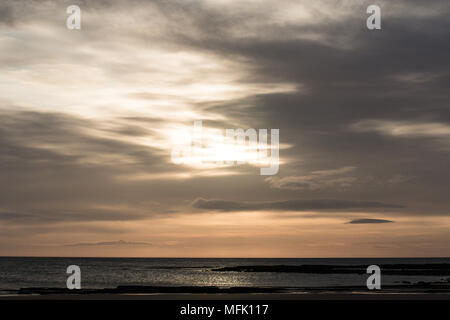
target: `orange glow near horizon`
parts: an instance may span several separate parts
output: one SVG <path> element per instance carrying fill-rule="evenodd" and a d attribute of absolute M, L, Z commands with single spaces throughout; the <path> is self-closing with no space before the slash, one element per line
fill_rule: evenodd
<path fill-rule="evenodd" d="M 269 212 L 238 212 L 234 213 L 201 213 L 187 214 L 181 219 L 175 215 L 139 221 L 74 224 L 58 231 L 57 225 L 50 233 L 39 235 L 24 235 L 15 247 L 3 248 L 2 255 L 122 257 L 389 257 L 440 256 L 446 252 L 450 255 L 448 229 L 450 225 L 450 218 L 440 218 L 438 226 L 434 219 L 412 218 L 397 219 L 396 223 L 385 224 L 382 229 L 378 224 L 360 225 L 345 224 L 346 220 L 341 217 L 320 217 L 319 213 L 307 212 L 299 214 L 292 214 Z M 110 234 L 116 230 L 121 230 L 115 234 L 116 238 L 125 239 L 122 243 L 112 243 Z M 442 243 L 442 247 L 436 246 L 436 242 Z M 311 214 L 319 215 L 312 219 Z M 104 238 L 100 235 L 103 228 Z"/>

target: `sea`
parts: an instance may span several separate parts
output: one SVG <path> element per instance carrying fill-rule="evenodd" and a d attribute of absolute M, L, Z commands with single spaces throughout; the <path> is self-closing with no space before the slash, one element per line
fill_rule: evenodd
<path fill-rule="evenodd" d="M 0 294 L 5 294 L 10 290 L 16 290 L 22 288 L 42 287 L 65 288 L 68 275 L 66 271 L 68 266 L 73 265 L 79 266 L 81 270 L 81 285 L 83 289 L 115 288 L 121 285 L 156 286 L 206 286 L 229 287 L 310 287 L 365 286 L 368 274 L 307 274 L 299 273 L 214 271 L 215 268 L 240 266 L 271 265 L 354 265 L 403 264 L 431 264 L 450 263 L 450 258 L 262 258 L 258 259 L 236 258 L 116 258 L 20 257 L 0 257 Z M 397 284 L 403 281 L 408 281 L 412 283 L 422 281 L 426 282 L 441 281 L 449 277 L 421 275 L 382 275 L 382 284 Z"/>

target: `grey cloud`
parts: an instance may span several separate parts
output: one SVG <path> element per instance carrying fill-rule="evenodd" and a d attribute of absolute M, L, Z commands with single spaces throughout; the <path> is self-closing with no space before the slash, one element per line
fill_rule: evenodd
<path fill-rule="evenodd" d="M 371 201 L 360 201 L 342 200 L 326 199 L 304 200 L 266 201 L 253 202 L 237 201 L 231 201 L 216 199 L 206 199 L 198 198 L 192 202 L 192 207 L 199 209 L 225 211 L 242 211 L 265 210 L 275 211 L 273 210 L 286 211 L 331 210 L 354 209 L 379 209 L 383 208 L 396 209 L 402 208 L 404 206 Z"/>
<path fill-rule="evenodd" d="M 3 1 L 1 5 L 0 3 L 0 24 L 11 25 L 12 25 L 15 19 L 13 12 L 13 11 L 10 6 L 7 6 L 5 2 L 4 4 Z"/>
<path fill-rule="evenodd" d="M 401 121 L 375 120 L 364 120 L 352 125 L 352 129 L 363 132 L 376 132 L 384 135 L 388 135 L 398 137 L 414 138 L 415 137 L 450 137 L 450 124 L 435 122 Z"/>
<path fill-rule="evenodd" d="M 53 209 L 23 209 L 23 211 L 1 210 L 0 213 L 0 222 L 12 224 L 42 224 L 66 222 L 103 221 L 121 221 L 143 219 L 149 216 L 145 211 L 125 210 L 117 210 L 95 209 L 89 208 L 89 204 L 78 208 L 68 209 L 61 208 Z M 71 204 L 66 204 L 71 207 L 75 207 L 77 205 Z"/>
<path fill-rule="evenodd" d="M 350 166 L 340 168 L 331 170 L 319 170 L 311 172 L 309 175 L 299 176 L 288 176 L 280 178 L 276 177 L 272 177 L 266 178 L 272 188 L 296 190 L 318 190 L 328 188 L 343 189 L 351 187 L 357 179 L 356 177 L 349 175 L 357 168 Z"/>
<path fill-rule="evenodd" d="M 130 241 L 118 240 L 116 241 L 112 241 L 92 242 L 84 242 L 71 244 L 65 245 L 68 246 L 73 247 L 94 246 L 152 246 L 152 243 L 146 242 Z"/>
<path fill-rule="evenodd" d="M 402 121 L 380 120 L 375 120 L 365 120 L 352 124 L 350 128 L 358 132 L 367 133 L 373 132 L 383 136 L 394 138 L 407 139 L 415 139 L 416 141 L 419 139 L 432 139 L 431 141 L 435 142 L 436 149 L 442 151 L 450 151 L 450 123 L 439 122 L 415 121 Z"/>
<path fill-rule="evenodd" d="M 389 223 L 393 223 L 394 221 L 382 219 L 372 219 L 366 218 L 368 219 L 355 219 L 348 222 L 350 224 L 372 224 Z"/>

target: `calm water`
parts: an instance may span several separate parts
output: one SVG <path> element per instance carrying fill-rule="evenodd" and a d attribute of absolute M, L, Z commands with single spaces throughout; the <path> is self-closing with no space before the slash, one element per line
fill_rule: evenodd
<path fill-rule="evenodd" d="M 245 286 L 316 287 L 355 285 L 364 285 L 368 275 L 314 274 L 281 273 L 213 272 L 210 268 L 244 265 L 296 265 L 309 264 L 358 265 L 410 263 L 450 263 L 450 258 L 422 258 L 400 259 L 394 258 L 372 259 L 244 259 L 231 259 L 151 258 L 37 258 L 0 257 L 0 291 L 6 289 L 17 289 L 25 287 L 58 287 L 65 288 L 67 276 L 65 272 L 67 267 L 72 264 L 80 266 L 82 273 L 82 288 L 114 288 L 119 285 L 186 286 Z M 396 281 L 435 281 L 442 280 L 443 276 L 396 276 L 382 275 L 382 284 L 392 284 Z"/>

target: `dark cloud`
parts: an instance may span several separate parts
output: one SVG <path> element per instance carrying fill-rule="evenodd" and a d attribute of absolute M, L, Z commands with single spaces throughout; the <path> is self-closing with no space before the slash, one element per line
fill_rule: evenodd
<path fill-rule="evenodd" d="M 13 24 L 14 20 L 14 15 L 11 6 L 7 5 L 8 1 L 4 2 L 3 1 L 0 5 L 0 24 L 11 25 Z"/>
<path fill-rule="evenodd" d="M 366 218 L 368 219 L 355 219 L 348 222 L 350 224 L 372 224 L 389 223 L 393 223 L 394 221 L 382 219 L 372 219 Z"/>
<path fill-rule="evenodd" d="M 194 208 L 201 209 L 224 211 L 242 211 L 263 210 L 296 211 L 303 211 L 314 210 L 318 211 L 323 210 L 361 209 L 372 209 L 387 208 L 398 209 L 403 207 L 399 205 L 368 201 L 360 201 L 338 200 L 327 199 L 305 200 L 296 200 L 256 202 L 231 201 L 215 199 L 205 199 L 199 198 L 193 201 L 192 205 Z"/>
<path fill-rule="evenodd" d="M 22 212 L 4 210 L 0 211 L 0 222 L 12 224 L 27 224 L 31 225 L 36 224 L 42 224 L 68 222 L 103 221 L 122 221 L 142 219 L 148 217 L 150 210 L 146 213 L 145 211 L 137 212 L 133 212 L 130 210 L 117 210 L 95 209 L 89 208 L 89 203 L 76 209 L 74 204 L 70 204 L 71 209 L 58 208 L 56 209 L 28 209 L 28 211 L 20 211 Z"/>

